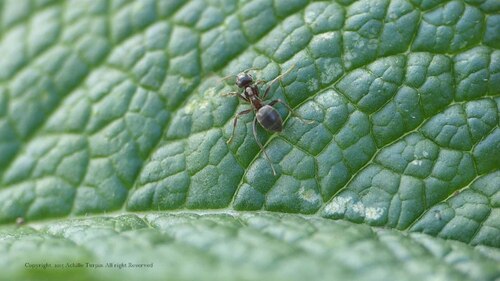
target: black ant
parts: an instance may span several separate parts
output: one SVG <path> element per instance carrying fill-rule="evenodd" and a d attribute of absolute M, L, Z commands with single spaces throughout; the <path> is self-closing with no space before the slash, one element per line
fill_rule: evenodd
<path fill-rule="evenodd" d="M 248 69 L 236 75 L 236 84 L 240 89 L 244 89 L 242 93 L 234 92 L 230 92 L 224 95 L 227 96 L 236 96 L 245 102 L 250 104 L 252 108 L 237 113 L 234 119 L 232 135 L 227 141 L 228 145 L 232 141 L 237 123 L 239 117 L 254 111 L 255 117 L 253 121 L 253 130 L 254 138 L 270 164 L 274 175 L 276 176 L 276 172 L 270 159 L 263 146 L 258 139 L 256 131 L 256 125 L 257 121 L 265 130 L 272 132 L 281 132 L 283 128 L 283 122 L 281 117 L 277 110 L 273 106 L 278 103 L 285 105 L 289 111 L 300 119 L 304 123 L 310 124 L 313 122 L 307 122 L 295 113 L 289 105 L 280 99 L 274 100 L 267 104 L 264 104 L 263 101 L 268 95 L 273 84 L 291 71 L 294 67 L 293 65 L 291 68 L 271 81 L 261 98 L 259 90 L 257 85 L 261 83 L 266 83 L 265 81 L 261 80 L 254 82 L 253 77 L 246 72 L 253 69 Z M 221 79 L 224 80 L 233 76 L 232 75 Z"/>

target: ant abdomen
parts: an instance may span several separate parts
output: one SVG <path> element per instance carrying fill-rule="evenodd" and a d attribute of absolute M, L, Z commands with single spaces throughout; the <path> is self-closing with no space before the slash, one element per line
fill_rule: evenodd
<path fill-rule="evenodd" d="M 276 109 L 269 105 L 265 105 L 259 109 L 256 114 L 257 121 L 261 124 L 262 127 L 269 131 L 274 132 L 281 132 L 283 128 L 283 122 L 281 117 L 277 111 Z"/>

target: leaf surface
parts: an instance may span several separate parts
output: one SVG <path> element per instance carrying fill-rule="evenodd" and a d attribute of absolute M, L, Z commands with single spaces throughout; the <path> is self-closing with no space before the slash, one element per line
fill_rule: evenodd
<path fill-rule="evenodd" d="M 342 0 L 321 2 L 268 0 L 240 1 L 36 1 L 30 4 L 11 0 L 1 4 L 0 48 L 0 184 L 0 247 L 4 253 L 0 260 L 15 276 L 28 277 L 35 272 L 14 261 L 22 259 L 100 263 L 127 257 L 132 262 L 156 263 L 155 268 L 127 271 L 86 269 L 82 278 L 131 278 L 144 274 L 153 279 L 168 274 L 182 280 L 198 280 L 214 267 L 221 270 L 206 277 L 216 280 L 249 279 L 317 279 L 320 273 L 345 279 L 378 280 L 432 277 L 451 280 L 493 280 L 500 275 L 500 125 L 500 6 L 497 1 Z M 285 121 L 281 134 L 270 134 L 260 127 L 256 131 L 279 175 L 274 176 L 252 133 L 253 113 L 240 117 L 233 142 L 229 144 L 235 114 L 250 107 L 234 98 L 221 95 L 238 89 L 230 80 L 219 80 L 249 68 L 254 78 L 269 81 L 293 67 L 284 78 L 272 86 L 268 100 L 283 99 L 298 113 L 292 116 L 282 104 L 275 106 Z M 48 272 L 62 278 L 75 269 Z M 23 217 L 29 224 L 18 228 L 13 223 Z M 307 125 L 297 115 L 314 122 Z"/>

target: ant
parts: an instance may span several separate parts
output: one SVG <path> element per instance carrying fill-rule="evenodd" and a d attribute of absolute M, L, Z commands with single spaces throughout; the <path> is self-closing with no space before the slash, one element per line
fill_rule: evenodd
<path fill-rule="evenodd" d="M 281 132 L 283 129 L 283 122 L 281 117 L 277 110 L 273 106 L 280 103 L 286 106 L 289 111 L 303 122 L 307 124 L 312 124 L 313 121 L 308 122 L 296 114 L 289 105 L 280 99 L 274 100 L 267 104 L 262 103 L 269 93 L 272 85 L 286 75 L 296 66 L 294 64 L 291 68 L 271 81 L 261 98 L 257 84 L 266 83 L 266 81 L 260 80 L 254 81 L 252 76 L 247 73 L 250 69 L 245 70 L 236 75 L 235 83 L 240 89 L 244 89 L 242 93 L 234 92 L 229 92 L 223 96 L 235 96 L 247 103 L 250 104 L 251 108 L 240 112 L 234 117 L 232 134 L 226 143 L 229 144 L 233 139 L 238 119 L 240 117 L 253 111 L 255 115 L 253 122 L 253 134 L 255 139 L 261 150 L 264 154 L 271 167 L 274 176 L 276 176 L 276 172 L 270 159 L 263 146 L 257 138 L 256 127 L 257 122 L 265 129 L 270 132 Z M 223 80 L 235 76 L 231 75 L 222 79 Z"/>

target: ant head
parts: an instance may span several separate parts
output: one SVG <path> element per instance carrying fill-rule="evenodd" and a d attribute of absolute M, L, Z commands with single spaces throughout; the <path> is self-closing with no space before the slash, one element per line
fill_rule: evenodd
<path fill-rule="evenodd" d="M 243 88 L 247 86 L 253 82 L 253 79 L 251 75 L 245 72 L 240 72 L 236 77 L 236 84 L 239 88 Z"/>

